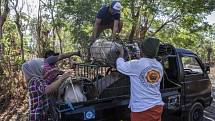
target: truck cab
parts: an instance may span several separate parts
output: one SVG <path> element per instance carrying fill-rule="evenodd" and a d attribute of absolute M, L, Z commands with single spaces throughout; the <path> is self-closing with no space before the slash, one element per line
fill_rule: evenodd
<path fill-rule="evenodd" d="M 208 74 L 210 71 L 210 69 L 208 65 L 203 64 L 199 57 L 194 53 L 191 51 L 183 49 L 176 49 L 176 50 L 179 56 L 181 72 L 180 73 L 181 79 L 180 83 L 182 87 L 181 92 L 181 111 L 182 111 L 188 114 L 187 119 L 188 117 L 188 121 L 202 121 L 203 119 L 203 109 L 210 105 L 212 100 L 211 91 L 212 87 Z"/>
<path fill-rule="evenodd" d="M 172 120 L 169 114 L 174 117 L 178 117 L 182 120 L 187 121 L 202 121 L 204 109 L 211 104 L 212 100 L 211 92 L 212 86 L 208 75 L 210 68 L 204 64 L 196 54 L 191 51 L 184 49 L 176 48 L 169 44 L 162 44 L 159 49 L 159 53 L 157 59 L 163 66 L 164 71 L 164 75 L 160 85 L 160 89 L 164 103 L 165 103 L 164 107 L 163 118 L 164 121 L 168 120 Z M 100 95 L 95 98 L 87 100 L 86 102 L 82 102 L 74 103 L 70 102 L 65 103 L 63 102 L 58 104 L 57 109 L 60 114 L 61 120 L 69 120 L 82 121 L 86 120 L 93 121 L 119 121 L 121 120 L 126 121 L 130 121 L 130 109 L 128 109 L 129 100 L 130 96 L 130 84 L 129 79 L 127 76 L 120 74 L 120 78 L 112 84 L 106 87 Z M 94 85 L 97 89 L 100 84 L 98 83 L 100 79 L 106 77 L 112 73 L 117 71 L 111 67 L 98 65 L 88 64 L 76 64 L 76 75 L 80 77 L 80 76 L 85 78 L 81 80 L 84 89 L 89 85 Z M 87 84 L 86 83 L 86 78 L 88 79 Z"/>
<path fill-rule="evenodd" d="M 201 60 L 198 56 L 198 55 L 193 52 L 192 51 L 180 48 L 175 48 L 171 45 L 167 45 L 171 48 L 169 52 L 165 51 L 169 53 L 168 56 L 163 56 L 167 59 L 160 59 L 164 61 L 161 61 L 161 62 L 164 68 L 165 75 L 164 76 L 163 85 L 169 85 L 168 81 L 169 82 L 173 81 L 176 84 L 180 86 L 180 89 L 178 90 L 180 97 L 174 98 L 173 96 L 172 100 L 178 100 L 179 106 L 178 104 L 178 108 L 169 109 L 168 106 L 166 109 L 163 118 L 165 120 L 172 119 L 168 116 L 169 112 L 174 113 L 173 116 L 179 116 L 180 120 L 189 121 L 202 121 L 203 117 L 204 109 L 211 104 L 212 99 L 211 92 L 212 87 L 208 74 L 210 71 L 210 67 L 207 65 L 203 64 Z M 166 49 L 165 45 L 161 45 L 159 52 L 161 56 L 162 54 L 161 50 Z M 166 90 L 166 87 L 162 89 Z M 171 95 L 170 97 L 167 98 L 171 98 Z M 174 110 L 177 109 L 176 111 Z"/>

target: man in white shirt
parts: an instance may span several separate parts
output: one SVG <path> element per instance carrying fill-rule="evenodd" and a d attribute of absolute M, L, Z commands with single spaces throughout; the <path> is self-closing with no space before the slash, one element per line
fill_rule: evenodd
<path fill-rule="evenodd" d="M 123 58 L 124 54 L 124 52 L 123 48 L 120 48 L 120 53 L 119 57 L 116 62 L 117 68 L 118 71 L 130 77 L 131 87 L 131 94 L 129 107 L 131 110 L 131 121 L 161 121 L 161 117 L 164 103 L 163 103 L 160 91 L 160 83 L 162 79 L 163 75 L 163 68 L 161 64 L 155 58 L 158 52 L 159 47 L 160 43 L 159 39 L 153 38 L 149 38 L 145 40 L 144 40 L 141 45 L 141 58 L 137 60 L 133 60 L 125 62 Z"/>

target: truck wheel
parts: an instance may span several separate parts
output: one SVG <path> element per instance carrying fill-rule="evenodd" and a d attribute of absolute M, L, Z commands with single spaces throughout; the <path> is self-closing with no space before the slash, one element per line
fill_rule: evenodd
<path fill-rule="evenodd" d="M 203 112 L 204 109 L 202 104 L 198 102 L 197 102 L 193 104 L 189 112 L 188 119 L 188 121 L 203 121 L 203 116 L 204 110 Z"/>

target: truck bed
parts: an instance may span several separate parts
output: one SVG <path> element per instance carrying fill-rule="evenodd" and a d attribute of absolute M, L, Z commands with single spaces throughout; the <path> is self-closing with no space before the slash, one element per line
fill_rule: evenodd
<path fill-rule="evenodd" d="M 130 95 L 129 89 L 128 87 L 127 94 L 128 92 L 127 96 L 126 94 L 119 96 L 120 95 L 116 96 L 117 95 L 110 97 L 111 96 L 107 97 L 108 96 L 111 91 L 108 89 L 104 91 L 104 94 L 102 98 L 85 102 L 76 103 L 72 104 L 72 105 L 74 109 L 75 110 L 69 109 L 66 111 L 60 113 L 63 121 L 70 120 L 72 120 L 79 121 L 92 119 L 96 121 L 110 121 L 110 120 L 114 121 L 120 119 L 129 119 L 128 115 L 129 111 L 128 107 Z M 179 109 L 180 103 L 180 87 L 176 85 L 175 87 L 163 89 L 160 90 L 162 95 L 163 100 L 165 104 L 164 109 L 166 109 L 176 111 Z M 91 117 L 87 117 L 88 112 L 92 115 Z M 119 118 L 117 119 L 112 119 L 112 117 Z M 62 108 L 64 111 L 66 106 Z M 103 98 L 106 96 L 107 98 Z M 67 106 L 67 108 L 71 108 L 69 107 Z"/>

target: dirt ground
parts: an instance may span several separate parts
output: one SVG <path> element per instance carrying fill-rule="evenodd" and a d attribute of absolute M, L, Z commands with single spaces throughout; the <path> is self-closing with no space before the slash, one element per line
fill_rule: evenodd
<path fill-rule="evenodd" d="M 27 94 L 24 94 L 20 95 L 19 91 L 22 91 L 18 89 L 17 90 L 17 95 L 18 95 L 17 97 L 15 93 L 13 97 L 7 98 L 1 102 L 0 103 L 0 121 L 25 121 L 27 118 L 28 107 Z M 213 95 L 214 97 L 213 102 L 210 107 L 206 108 L 206 110 L 204 112 L 204 121 L 215 121 L 215 67 L 214 67 L 212 68 L 211 69 L 210 76 L 212 84 L 213 84 Z M 1 93 L 0 99 L 4 97 L 3 96 Z M 173 121 L 181 121 L 177 119 L 176 119 Z"/>

